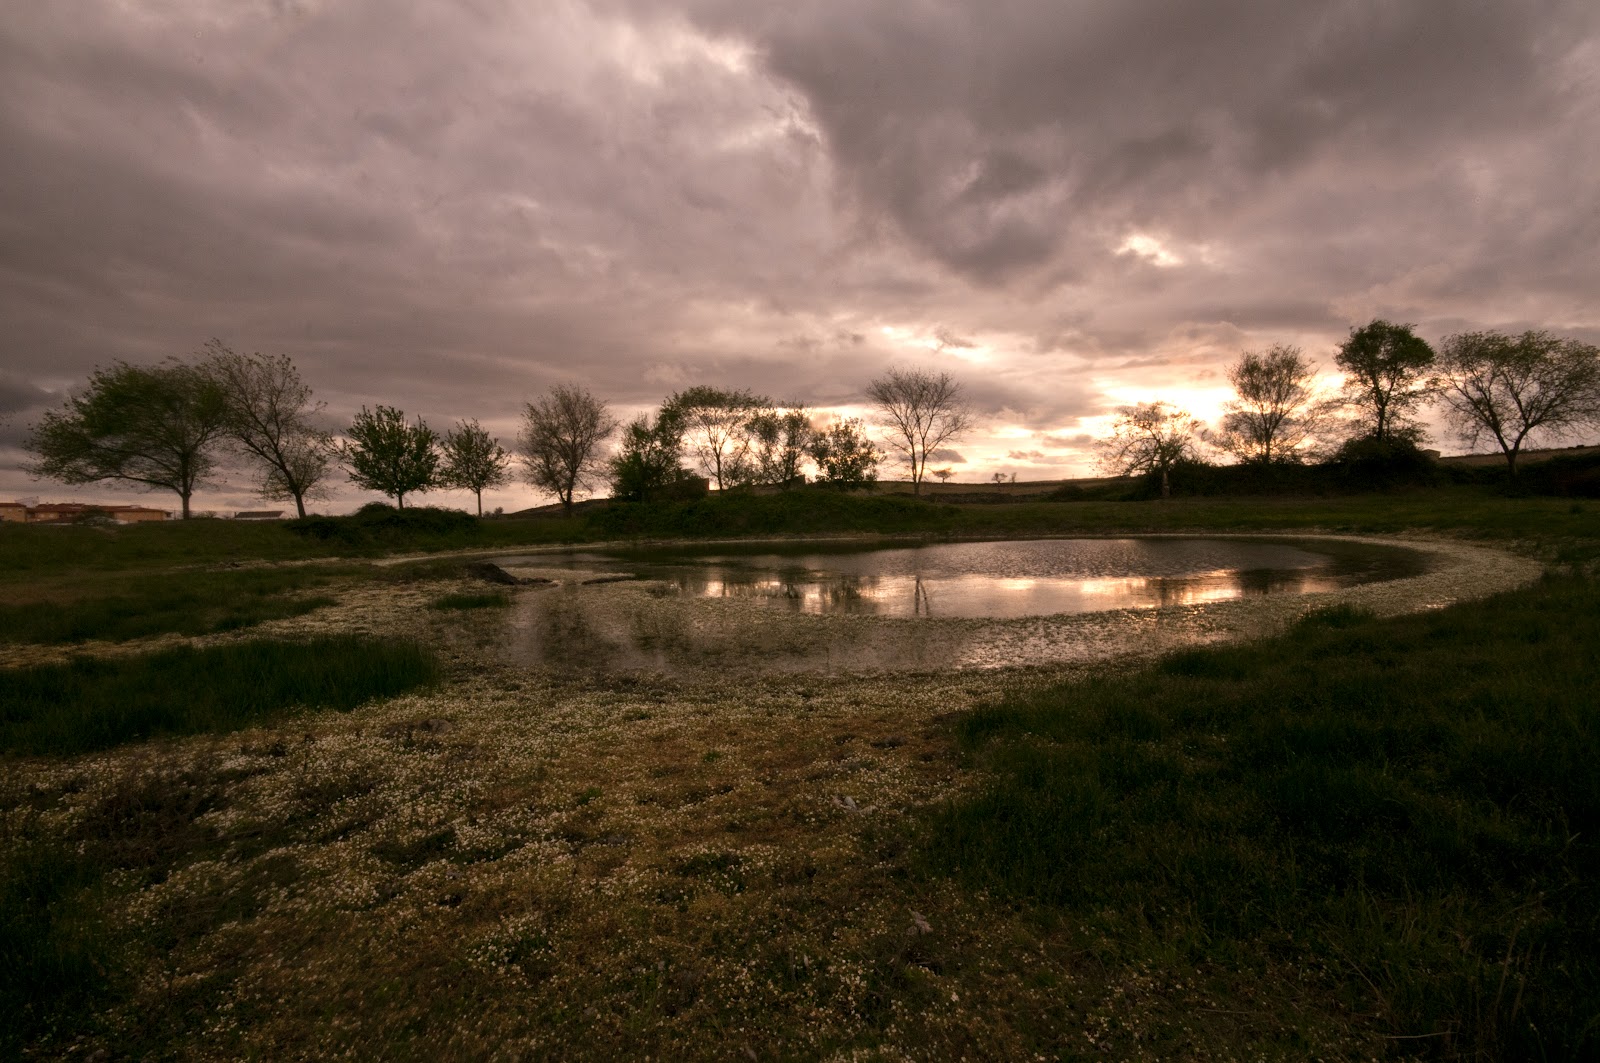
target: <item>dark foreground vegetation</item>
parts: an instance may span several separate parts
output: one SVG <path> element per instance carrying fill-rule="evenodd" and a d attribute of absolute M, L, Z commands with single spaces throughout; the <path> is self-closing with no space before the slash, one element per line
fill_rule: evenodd
<path fill-rule="evenodd" d="M 91 639 L 123 641 L 170 632 L 193 636 L 251 627 L 265 621 L 302 615 L 335 601 L 325 593 L 307 593 L 325 588 L 347 570 L 301 568 L 200 571 L 72 581 L 50 593 L 40 586 L 38 598 L 0 606 L 0 643 L 73 643 Z"/>
<path fill-rule="evenodd" d="M 12 856 L 0 869 L 0 1054 L 9 1059 L 46 1029 L 74 1022 L 75 1009 L 91 1007 L 123 972 L 128 948 L 162 949 L 230 918 L 240 918 L 264 902 L 274 883 L 264 879 L 162 923 L 153 940 L 133 942 L 100 926 L 99 903 L 108 876 L 121 875 L 117 890 L 159 880 L 177 863 L 203 857 L 212 835 L 196 819 L 218 803 L 219 789 L 193 780 L 130 776 L 114 798 L 100 806 L 73 837 L 58 837 L 16 821 L 4 831 Z M 76 660 L 69 664 L 0 671 L 0 751 L 7 755 L 66 756 L 157 737 L 229 732 L 309 709 L 344 711 L 375 697 L 389 697 L 437 681 L 440 667 L 431 654 L 416 645 L 342 636 L 299 643 L 256 641 L 200 649 L 178 648 L 136 657 Z"/>
<path fill-rule="evenodd" d="M 1147 669 L 1018 695 L 958 720 L 954 740 L 981 784 L 905 829 L 862 830 L 870 855 L 858 880 L 829 884 L 808 864 L 771 891 L 771 904 L 817 928 L 808 955 L 846 948 L 816 909 L 850 909 L 856 891 L 959 892 L 984 919 L 1021 918 L 1031 937 L 998 948 L 1066 950 L 1077 981 L 1040 990 L 1048 1003 L 1013 1022 L 1046 1054 L 1085 1022 L 1082 1002 L 1129 970 L 1153 970 L 1202 989 L 1140 998 L 1149 1057 L 1182 1058 L 1188 1028 L 1227 1021 L 1201 1041 L 1214 1047 L 1253 1032 L 1280 1059 L 1309 1054 L 1311 1044 L 1375 1045 L 1388 1058 L 1582 1060 L 1600 1055 L 1600 723 L 1600 591 L 1591 579 L 1600 550 L 1600 505 L 1560 492 L 1530 496 L 1535 466 L 1515 494 L 1497 480 L 1402 486 L 1386 492 L 1200 493 L 1152 502 L 1084 493 L 1074 500 L 956 505 L 812 489 L 608 507 L 569 519 L 482 520 L 418 508 L 280 526 L 214 521 L 128 528 L 0 528 L 0 582 L 10 590 L 4 640 L 16 643 L 211 631 L 237 622 L 208 608 L 253 609 L 243 623 L 281 614 L 353 580 L 460 576 L 460 558 L 233 568 L 238 560 L 300 561 L 626 538 L 873 534 L 926 537 L 1306 530 L 1369 532 L 1438 531 L 1516 544 L 1552 563 L 1540 586 L 1420 616 L 1383 620 L 1345 609 L 1317 614 L 1273 641 L 1176 654 Z M 0 874 L 0 1057 L 70 1041 L 127 996 L 139 970 L 264 915 L 306 869 L 278 850 L 321 847 L 365 828 L 340 810 L 372 789 L 371 776 L 284 773 L 281 819 L 212 828 L 206 814 L 240 798 L 227 766 L 155 774 L 130 759 L 84 792 L 98 795 L 67 837 L 49 826 L 60 794 L 15 787 Z M 415 646 L 349 639 L 293 643 L 257 641 L 0 673 L 0 754 L 20 764 L 60 764 L 88 779 L 102 759 L 68 757 L 163 736 L 226 732 L 318 709 L 338 710 L 435 681 L 440 665 Z M 894 929 L 861 960 L 874 1008 L 933 1009 L 932 971 L 953 985 L 997 947 L 963 945 L 940 929 L 920 935 Z M 209 861 L 239 871 L 214 890 L 196 887 L 134 927 L 104 921 L 116 901 Z M 736 840 L 757 812 L 747 807 L 682 867 L 738 881 L 717 904 L 760 906 L 757 873 L 739 879 Z M 158 1055 L 214 1017 L 206 996 L 177 987 L 152 1015 L 140 1049 Z M 441 857 L 466 861 L 464 843 L 444 829 L 360 843 L 385 865 L 409 870 Z M 504 591 L 433 597 L 432 623 L 491 622 Z M 558 800 L 569 817 L 602 814 L 613 782 L 600 777 Z M 680 925 L 726 932 L 741 956 L 766 946 L 687 906 Z M 454 1023 L 473 1000 L 449 995 L 469 971 L 450 969 L 433 998 Z M 408 998 L 423 983 L 367 981 L 352 955 L 346 983 Z M 246 949 L 207 976 L 214 989 L 263 957 Z M 697 750 L 692 764 L 661 764 L 662 773 L 718 768 L 736 757 Z M 723 1042 L 704 1024 L 683 1056 L 712 1057 Z M 424 1035 L 411 1028 L 370 1051 L 405 1056 Z M 662 974 L 665 998 L 689 1014 L 695 992 Z M 587 1032 L 590 1023 L 553 994 L 556 1021 Z M 610 933 L 644 934 L 670 905 Z M 622 846 L 595 843 L 582 851 L 622 861 Z M 552 982 L 575 969 L 526 960 Z M 811 979 L 786 966 L 774 978 Z M 1211 1018 L 1192 1012 L 1199 991 Z"/>
<path fill-rule="evenodd" d="M 371 698 L 393 696 L 437 680 L 439 673 L 434 657 L 418 646 L 353 636 L 330 636 L 304 642 L 258 640 L 196 648 L 183 646 L 142 655 L 114 658 L 81 657 L 68 663 L 0 670 L 0 752 L 33 755 L 75 754 L 161 736 L 225 732 L 270 721 L 287 710 L 301 708 L 347 710 Z"/>
<path fill-rule="evenodd" d="M 1303 987 L 1280 977 L 1297 970 L 1341 991 L 1345 1022 L 1372 1027 L 1406 1054 L 1479 1059 L 1591 1059 L 1600 1057 L 1600 718 L 1600 594 L 1587 579 L 1554 578 L 1532 588 L 1430 614 L 1379 621 L 1345 609 L 1312 615 L 1283 637 L 1253 644 L 1180 653 L 1143 672 L 1047 689 L 978 711 L 959 723 L 960 741 L 993 780 L 978 797 L 951 803 L 933 821 L 927 852 L 932 867 L 1035 908 L 1042 918 L 1073 926 L 1103 953 L 1128 962 L 1160 960 L 1248 979 L 1229 1005 L 1278 1015 L 1295 1009 Z"/>

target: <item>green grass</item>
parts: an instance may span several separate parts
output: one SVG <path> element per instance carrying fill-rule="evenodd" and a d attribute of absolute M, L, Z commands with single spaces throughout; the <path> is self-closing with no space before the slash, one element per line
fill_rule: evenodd
<path fill-rule="evenodd" d="M 198 635 L 249 627 L 270 620 L 301 615 L 334 602 L 328 595 L 296 593 L 322 588 L 355 572 L 351 568 L 301 567 L 224 570 L 186 569 L 159 574 L 96 574 L 39 581 L 20 597 L 35 599 L 0 606 L 0 643 L 70 643 L 93 639 L 120 641 L 166 633 Z"/>
<path fill-rule="evenodd" d="M 485 592 L 483 593 L 455 593 L 444 595 L 431 602 L 429 607 L 436 610 L 468 610 L 505 607 L 510 605 L 511 598 L 503 592 Z"/>
<path fill-rule="evenodd" d="M 59 756 L 76 754 L 158 736 L 225 732 L 270 721 L 300 707 L 347 710 L 370 698 L 390 696 L 437 681 L 440 666 L 431 654 L 415 644 L 379 641 L 355 636 L 336 636 L 301 642 L 260 640 L 202 648 L 180 647 L 155 653 L 121 658 L 80 658 L 70 663 L 0 671 L 0 753 Z"/>
<path fill-rule="evenodd" d="M 924 853 L 929 868 L 1016 900 L 1081 931 L 1120 958 L 1244 972 L 1256 996 L 1218 1006 L 1294 1012 L 1296 987 L 1276 987 L 1269 971 L 1296 967 L 1345 1000 L 1349 1022 L 1368 1024 L 1406 1049 L 1449 1058 L 1585 1059 L 1600 1056 L 1600 816 L 1600 590 L 1583 579 L 1565 578 L 1432 614 L 1379 621 L 1347 609 L 1312 617 L 1281 638 L 1236 647 L 1178 652 L 1139 674 L 1053 687 L 974 712 L 959 723 L 959 740 L 990 776 L 986 790 L 950 803 L 930 823 Z"/>

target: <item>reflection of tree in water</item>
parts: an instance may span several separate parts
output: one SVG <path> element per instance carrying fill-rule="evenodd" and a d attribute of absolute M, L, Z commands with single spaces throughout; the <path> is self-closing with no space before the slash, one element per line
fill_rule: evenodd
<path fill-rule="evenodd" d="M 932 616 L 927 587 L 920 574 L 914 576 L 913 595 L 913 616 Z"/>
<path fill-rule="evenodd" d="M 668 656 L 683 654 L 691 649 L 690 640 L 682 625 L 666 622 L 658 612 L 637 610 L 619 611 L 605 606 L 606 599 L 579 593 L 556 592 L 542 597 L 529 620 L 528 633 L 535 655 L 546 665 L 570 669 L 601 669 L 653 667 L 662 664 Z"/>
<path fill-rule="evenodd" d="M 834 577 L 822 586 L 823 599 L 831 605 L 846 608 L 850 611 L 858 611 L 858 607 L 865 601 L 874 597 L 878 581 L 877 577 L 863 577 L 859 575 L 845 574 Z"/>
<path fill-rule="evenodd" d="M 1247 569 L 1238 571 L 1234 575 L 1235 583 L 1243 596 L 1252 597 L 1285 592 L 1299 593 L 1314 589 L 1314 573 L 1303 570 L 1263 569 Z"/>

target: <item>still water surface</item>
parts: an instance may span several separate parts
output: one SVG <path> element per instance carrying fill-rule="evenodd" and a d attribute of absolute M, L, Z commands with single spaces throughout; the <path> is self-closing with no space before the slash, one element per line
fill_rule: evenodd
<path fill-rule="evenodd" d="M 1329 540 L 1296 541 L 1190 538 L 1124 538 L 973 542 L 877 548 L 853 544 L 752 545 L 578 552 L 501 558 L 501 565 L 577 582 L 624 578 L 648 581 L 662 593 L 690 599 L 739 599 L 791 614 L 850 614 L 883 617 L 1008 618 L 1206 603 L 1251 596 L 1319 592 L 1420 574 L 1426 564 L 1422 555 L 1404 548 Z"/>

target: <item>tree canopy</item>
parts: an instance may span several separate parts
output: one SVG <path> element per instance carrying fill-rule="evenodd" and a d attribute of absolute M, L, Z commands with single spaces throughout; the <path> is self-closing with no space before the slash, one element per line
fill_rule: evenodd
<path fill-rule="evenodd" d="M 701 483 L 682 463 L 682 424 L 673 410 L 664 406 L 654 421 L 647 415 L 641 415 L 623 429 L 620 452 L 609 462 L 613 497 L 621 500 L 641 502 L 655 500 L 691 480 Z"/>
<path fill-rule="evenodd" d="M 1106 470 L 1118 475 L 1154 475 L 1160 478 L 1162 497 L 1170 496 L 1172 470 L 1182 462 L 1198 460 L 1198 441 L 1204 425 L 1188 413 L 1166 402 L 1157 401 L 1120 407 L 1110 435 L 1097 443 L 1100 453 L 1099 462 Z"/>
<path fill-rule="evenodd" d="M 415 424 L 407 424 L 403 412 L 393 407 L 380 405 L 370 412 L 364 406 L 353 420 L 341 451 L 351 481 L 364 489 L 378 491 L 395 499 L 398 508 L 404 508 L 405 494 L 425 491 L 438 485 L 437 475 L 440 459 L 438 435 L 419 418 Z"/>
<path fill-rule="evenodd" d="M 766 408 L 758 411 L 747 422 L 746 429 L 752 440 L 750 461 L 755 482 L 787 487 L 803 480 L 803 468 L 815 436 L 810 414 L 802 405 L 792 403 L 781 409 Z"/>
<path fill-rule="evenodd" d="M 509 480 L 508 465 L 511 456 L 501 447 L 497 438 L 493 437 L 475 420 L 463 420 L 444 436 L 440 444 L 441 460 L 438 477 L 440 485 L 473 491 L 475 496 L 478 516 L 482 515 L 482 491 L 491 487 L 501 486 Z"/>
<path fill-rule="evenodd" d="M 671 395 L 661 409 L 663 416 L 669 416 L 680 423 L 682 446 L 694 456 L 701 469 L 719 490 L 752 482 L 758 477 L 753 451 L 756 440 L 752 430 L 752 420 L 772 406 L 770 400 L 747 390 L 697 386 Z"/>
<path fill-rule="evenodd" d="M 222 389 L 205 372 L 173 359 L 154 366 L 136 366 L 121 362 L 92 373 L 86 390 L 68 399 L 61 410 L 46 412 L 25 445 L 36 459 L 26 467 L 32 475 L 71 484 L 124 480 L 147 488 L 171 490 L 180 496 L 182 517 L 189 518 L 192 493 L 216 470 L 216 450 L 227 421 L 227 402 Z"/>
<path fill-rule="evenodd" d="M 537 488 L 555 495 L 570 516 L 575 492 L 592 488 L 594 479 L 603 466 L 599 448 L 618 426 L 605 403 L 583 388 L 569 385 L 556 385 L 542 398 L 526 405 L 518 444 L 528 482 Z"/>
<path fill-rule="evenodd" d="M 1529 331 L 1515 337 L 1492 331 L 1455 334 L 1442 341 L 1439 361 L 1440 395 L 1448 408 L 1451 424 L 1465 443 L 1474 447 L 1487 435 L 1503 451 L 1511 478 L 1517 477 L 1517 457 L 1524 443 L 1537 432 L 1560 438 L 1600 421 L 1600 348 L 1540 331 Z"/>
<path fill-rule="evenodd" d="M 305 499 L 316 495 L 333 466 L 332 438 L 314 424 L 313 418 L 321 409 L 288 356 L 241 355 L 214 339 L 206 345 L 207 356 L 200 366 L 221 390 L 226 402 L 225 437 L 260 471 L 259 492 L 267 500 L 293 500 L 300 518 L 306 515 Z"/>
<path fill-rule="evenodd" d="M 1362 436 L 1379 443 L 1417 443 L 1424 435 L 1414 413 L 1430 396 L 1428 373 L 1434 362 L 1434 350 L 1412 331 L 1413 326 L 1376 319 L 1365 326 L 1353 328 L 1336 356 L 1336 363 L 1345 376 L 1344 391 L 1348 405 L 1356 411 Z"/>
<path fill-rule="evenodd" d="M 1237 397 L 1225 404 L 1220 432 L 1214 438 L 1215 446 L 1246 464 L 1269 464 L 1301 461 L 1303 446 L 1314 437 L 1326 420 L 1326 406 L 1316 400 L 1312 385 L 1315 370 L 1298 347 L 1279 344 L 1262 351 L 1245 351 L 1227 373 Z"/>
<path fill-rule="evenodd" d="M 883 455 L 868 435 L 859 418 L 849 418 L 840 421 L 817 433 L 811 443 L 809 452 L 818 469 L 818 481 L 841 488 L 859 487 L 875 482 Z"/>
<path fill-rule="evenodd" d="M 957 440 L 972 427 L 972 418 L 963 397 L 961 385 L 946 372 L 891 367 L 884 375 L 871 381 L 867 388 L 867 395 L 878 411 L 890 446 L 901 454 L 909 470 L 914 495 L 919 494 L 929 456 L 945 444 Z"/>

